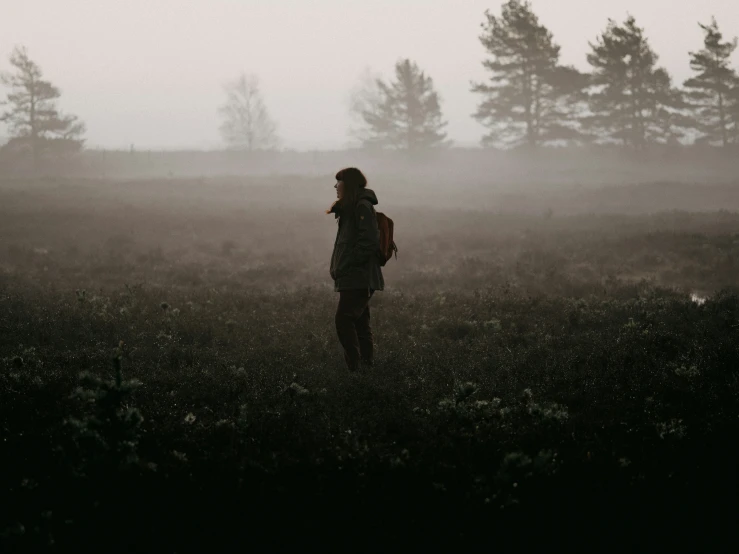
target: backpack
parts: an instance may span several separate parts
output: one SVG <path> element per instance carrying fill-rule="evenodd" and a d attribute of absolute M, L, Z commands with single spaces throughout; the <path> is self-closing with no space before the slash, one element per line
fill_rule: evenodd
<path fill-rule="evenodd" d="M 398 250 L 393 238 L 394 225 L 393 220 L 386 216 L 384 213 L 376 212 L 376 217 L 380 234 L 380 251 L 378 255 L 380 266 L 385 266 L 387 261 L 391 259 L 394 253 L 396 260 Z"/>

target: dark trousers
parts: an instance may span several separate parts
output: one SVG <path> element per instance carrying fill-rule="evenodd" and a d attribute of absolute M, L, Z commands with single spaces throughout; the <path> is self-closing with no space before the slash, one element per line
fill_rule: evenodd
<path fill-rule="evenodd" d="M 366 289 L 352 289 L 339 292 L 340 297 L 335 319 L 336 327 L 339 340 L 344 350 L 344 357 L 348 367 L 352 371 L 357 369 L 361 358 L 365 362 L 372 363 L 374 354 L 372 330 L 370 324 L 370 312 L 369 301 L 375 291 L 367 287 Z"/>

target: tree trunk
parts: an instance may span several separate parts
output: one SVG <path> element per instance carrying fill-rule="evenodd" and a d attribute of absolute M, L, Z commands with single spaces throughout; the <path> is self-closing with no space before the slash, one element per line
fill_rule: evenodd
<path fill-rule="evenodd" d="M 531 76 L 527 66 L 524 70 L 524 94 L 525 108 L 526 140 L 530 149 L 534 141 L 532 114 L 533 105 L 532 90 Z"/>
<path fill-rule="evenodd" d="M 40 159 L 40 155 L 38 141 L 38 125 L 36 119 L 36 108 L 35 83 L 32 78 L 30 89 L 29 112 L 30 137 L 33 165 L 34 170 L 38 170 Z"/>
<path fill-rule="evenodd" d="M 722 145 L 725 149 L 728 145 L 728 136 L 726 126 L 726 120 L 724 104 L 723 95 L 719 90 L 718 101 L 719 115 L 721 128 L 722 138 Z"/>

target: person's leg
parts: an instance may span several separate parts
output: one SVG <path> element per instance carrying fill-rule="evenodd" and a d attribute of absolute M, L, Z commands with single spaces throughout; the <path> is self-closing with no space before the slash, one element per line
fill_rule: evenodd
<path fill-rule="evenodd" d="M 368 289 L 354 289 L 350 290 L 340 291 L 340 297 L 335 318 L 337 333 L 340 342 L 344 350 L 344 354 L 347 365 L 350 370 L 356 370 L 359 364 L 360 356 L 359 340 L 357 335 L 356 322 L 363 313 L 369 300 L 369 293 Z"/>
<path fill-rule="evenodd" d="M 360 356 L 362 361 L 372 366 L 374 359 L 374 351 L 373 336 L 371 326 L 371 321 L 370 306 L 368 301 L 367 305 L 355 324 L 356 331 L 358 336 Z M 370 299 L 375 291 L 370 290 Z"/>

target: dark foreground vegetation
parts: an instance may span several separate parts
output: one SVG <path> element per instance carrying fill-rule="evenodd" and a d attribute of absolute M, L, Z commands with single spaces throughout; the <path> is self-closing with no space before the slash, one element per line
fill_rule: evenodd
<path fill-rule="evenodd" d="M 280 204 L 284 196 L 260 197 L 257 191 L 215 188 L 202 198 L 191 192 L 168 199 L 152 190 L 101 183 L 94 194 L 60 183 L 0 190 L 0 550 L 5 551 L 227 551 L 236 546 L 260 550 L 321 544 L 330 549 L 466 548 L 483 545 L 504 551 L 540 548 L 598 551 L 725 551 L 736 544 L 739 381 L 738 215 L 726 212 L 639 215 L 513 216 L 400 207 L 391 213 L 398 225 L 400 258 L 387 267 L 388 290 L 373 299 L 373 321 L 378 343 L 377 366 L 365 374 L 346 374 L 333 332 L 334 297 L 326 266 L 335 227 L 311 206 Z"/>

